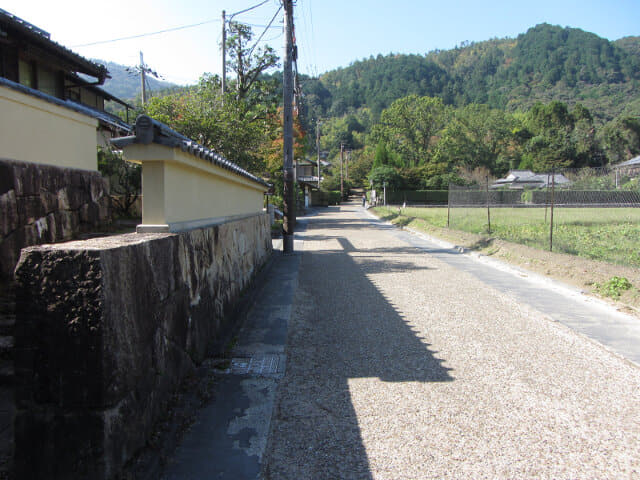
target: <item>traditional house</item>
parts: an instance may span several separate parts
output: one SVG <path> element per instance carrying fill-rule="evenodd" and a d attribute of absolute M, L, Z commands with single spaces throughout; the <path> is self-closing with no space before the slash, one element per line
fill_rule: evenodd
<path fill-rule="evenodd" d="M 296 180 L 303 190 L 304 192 L 304 202 L 306 208 L 312 205 L 312 198 L 311 191 L 318 189 L 319 184 L 318 169 L 317 163 L 313 162 L 308 159 L 301 159 L 296 160 L 295 171 Z"/>
<path fill-rule="evenodd" d="M 17 160 L 93 170 L 97 170 L 96 145 L 107 145 L 109 138 L 130 133 L 131 129 L 128 123 L 105 111 L 105 102 L 115 102 L 129 109 L 130 105 L 99 88 L 109 76 L 106 68 L 75 53 L 52 40 L 50 34 L 0 8 L 0 157 Z"/>
<path fill-rule="evenodd" d="M 99 88 L 109 76 L 106 68 L 79 55 L 51 40 L 50 34 L 0 8 L 0 282 L 11 278 L 22 248 L 29 245 L 67 240 L 84 231 L 93 231 L 110 221 L 109 183 L 98 173 L 97 146 L 107 144 L 110 137 L 130 134 L 131 129 L 128 123 L 105 111 L 105 102 L 116 102 L 128 108 L 127 104 Z"/>

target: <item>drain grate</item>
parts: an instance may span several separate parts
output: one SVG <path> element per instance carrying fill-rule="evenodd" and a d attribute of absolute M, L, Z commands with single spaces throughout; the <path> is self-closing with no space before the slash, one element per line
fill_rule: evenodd
<path fill-rule="evenodd" d="M 271 354 L 265 355 L 256 355 L 248 357 L 233 357 L 230 362 L 223 363 L 219 362 L 214 367 L 217 373 L 224 374 L 238 375 L 261 376 L 282 376 L 284 373 L 284 355 Z"/>

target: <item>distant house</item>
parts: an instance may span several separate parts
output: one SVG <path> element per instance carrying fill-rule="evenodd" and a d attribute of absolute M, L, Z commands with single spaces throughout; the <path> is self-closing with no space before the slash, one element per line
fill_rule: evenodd
<path fill-rule="evenodd" d="M 319 181 L 317 163 L 308 159 L 301 159 L 296 160 L 295 169 L 296 182 L 303 188 L 305 207 L 311 206 L 312 200 L 311 191 L 317 189 Z"/>
<path fill-rule="evenodd" d="M 17 160 L 97 170 L 96 145 L 107 145 L 109 138 L 128 134 L 132 131 L 128 123 L 105 111 L 105 102 L 115 102 L 128 109 L 132 106 L 99 88 L 109 76 L 106 68 L 79 55 L 51 40 L 50 34 L 0 8 L 0 157 Z"/>
<path fill-rule="evenodd" d="M 490 188 L 495 189 L 501 188 L 516 189 L 514 190 L 523 189 L 543 188 L 550 187 L 554 182 L 556 187 L 568 186 L 571 182 L 563 175 L 558 173 L 554 174 L 550 173 L 541 173 L 537 174 L 529 170 L 511 170 L 505 178 L 497 180 L 492 184 Z"/>

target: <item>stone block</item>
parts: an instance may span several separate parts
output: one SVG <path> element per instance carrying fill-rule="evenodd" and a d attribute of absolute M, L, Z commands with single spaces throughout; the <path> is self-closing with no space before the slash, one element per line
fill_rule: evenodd
<path fill-rule="evenodd" d="M 20 254 L 20 250 L 25 244 L 24 229 L 18 228 L 3 239 L 0 243 L 0 278 L 4 281 L 12 279 L 14 270 Z"/>
<path fill-rule="evenodd" d="M 79 213 L 68 210 L 58 211 L 58 216 L 60 219 L 60 228 L 57 232 L 58 240 L 68 240 L 73 238 L 78 231 L 79 219 Z"/>
<path fill-rule="evenodd" d="M 97 174 L 90 177 L 90 194 L 92 202 L 96 202 L 103 197 L 108 195 L 109 190 L 108 181 Z"/>
<path fill-rule="evenodd" d="M 90 202 L 91 200 L 90 194 L 88 189 L 83 187 L 77 187 L 73 185 L 65 188 L 67 191 L 66 196 L 68 204 L 69 209 L 75 211 L 81 208 L 83 204 Z"/>
<path fill-rule="evenodd" d="M 18 472 L 26 478 L 35 478 L 50 471 L 48 478 L 112 478 L 137 449 L 143 446 L 172 393 L 204 357 L 238 298 L 241 289 L 268 256 L 264 238 L 271 238 L 267 221 L 259 216 L 179 234 L 134 234 L 24 249 L 16 272 L 17 286 L 16 374 L 19 379 L 17 402 L 20 411 L 16 436 Z M 231 239 L 244 237 L 243 248 L 222 239 Z M 46 220 L 57 228 L 55 214 Z"/>
<path fill-rule="evenodd" d="M 56 242 L 62 239 L 60 232 L 61 232 L 61 217 L 60 213 L 56 211 L 51 213 L 46 216 L 49 235 L 49 242 L 52 243 Z"/>
<path fill-rule="evenodd" d="M 79 216 L 79 220 L 81 224 L 89 225 L 92 226 L 97 225 L 102 222 L 100 222 L 100 208 L 98 204 L 92 201 L 82 205 L 78 212 Z"/>
<path fill-rule="evenodd" d="M 25 162 L 14 162 L 13 165 L 14 187 L 15 188 L 17 197 L 28 196 L 34 196 L 39 195 L 42 185 L 42 175 L 39 166 L 34 164 L 30 164 Z"/>
<path fill-rule="evenodd" d="M 20 354 L 16 356 L 16 370 L 32 373 L 38 380 L 32 391 L 33 397 L 24 401 L 40 404 L 50 404 L 62 407 L 102 407 L 104 380 L 101 367 L 102 332 L 101 313 L 104 304 L 101 295 L 101 272 L 99 264 L 99 252 L 69 252 L 32 247 L 23 250 L 16 272 L 18 294 L 16 300 L 18 323 L 24 323 L 24 327 L 16 332 L 16 350 L 37 348 L 38 354 L 37 359 Z"/>
<path fill-rule="evenodd" d="M 5 160 L 0 160 L 0 196 L 10 191 L 15 189 L 13 163 Z"/>
<path fill-rule="evenodd" d="M 16 196 L 17 209 L 19 217 L 19 222 L 23 225 L 32 223 L 36 220 L 46 215 L 47 213 L 42 203 L 39 195 L 35 196 Z"/>
<path fill-rule="evenodd" d="M 15 194 L 15 190 L 11 189 L 0 195 L 0 239 L 6 236 L 17 228 L 19 224 L 19 217 L 17 207 L 17 203 Z"/>
<path fill-rule="evenodd" d="M 55 193 L 69 183 L 69 175 L 70 169 L 51 166 L 41 165 L 38 170 L 41 177 L 41 191 L 45 191 Z"/>
<path fill-rule="evenodd" d="M 51 213 L 57 210 L 58 206 L 58 199 L 56 193 L 51 191 L 45 190 L 40 191 L 40 201 L 45 212 L 47 214 Z"/>

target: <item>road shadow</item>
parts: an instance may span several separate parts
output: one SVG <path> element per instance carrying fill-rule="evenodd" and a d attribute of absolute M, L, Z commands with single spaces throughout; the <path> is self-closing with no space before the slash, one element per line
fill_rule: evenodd
<path fill-rule="evenodd" d="M 449 370 L 424 339 L 418 336 L 412 327 L 371 279 L 372 274 L 394 273 L 400 275 L 413 269 L 430 270 L 410 260 L 419 251 L 415 249 L 400 249 L 392 261 L 367 250 L 358 250 L 345 235 L 333 235 L 331 231 L 354 227 L 375 229 L 379 226 L 366 221 L 356 222 L 349 218 L 345 223 L 322 215 L 308 220 L 306 240 L 330 240 L 331 249 L 303 252 L 288 342 L 287 374 L 280 386 L 279 398 L 272 422 L 269 452 L 266 459 L 265 479 L 373 479 L 349 385 L 354 379 L 376 378 L 386 382 L 446 382 L 454 380 Z M 324 233 L 314 233 L 323 228 Z"/>

